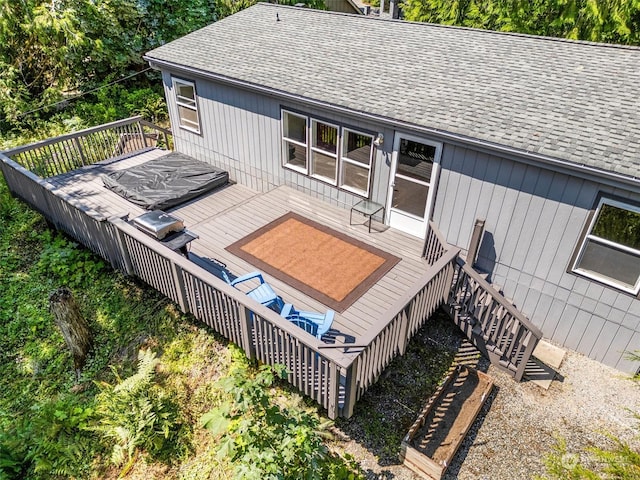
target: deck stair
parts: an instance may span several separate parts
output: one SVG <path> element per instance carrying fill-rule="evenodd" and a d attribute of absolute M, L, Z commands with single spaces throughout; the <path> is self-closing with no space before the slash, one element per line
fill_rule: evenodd
<path fill-rule="evenodd" d="M 517 310 L 513 304 L 487 282 L 485 278 L 470 267 L 463 259 L 459 258 L 453 285 L 446 309 L 451 318 L 473 344 L 496 366 L 510 374 L 519 382 L 522 378 L 528 361 L 542 336 L 542 332 Z"/>

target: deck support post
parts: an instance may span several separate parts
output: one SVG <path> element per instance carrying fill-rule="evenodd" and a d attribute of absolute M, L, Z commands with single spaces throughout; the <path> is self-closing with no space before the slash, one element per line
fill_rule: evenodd
<path fill-rule="evenodd" d="M 124 233 L 118 226 L 116 222 L 120 222 L 123 220 L 119 218 L 114 220 L 108 220 L 115 226 L 117 242 L 121 256 L 123 265 L 124 265 L 125 269 L 124 273 L 128 276 L 134 275 L 134 271 L 130 256 L 126 246 L 126 242 L 125 238 Z"/>
<path fill-rule="evenodd" d="M 466 261 L 472 268 L 475 263 L 484 231 L 485 224 L 485 220 L 476 218 L 466 257 Z"/>
<path fill-rule="evenodd" d="M 139 120 L 137 123 L 137 124 L 141 137 L 143 149 L 148 147 L 142 124 Z"/>
<path fill-rule="evenodd" d="M 83 166 L 87 166 L 88 164 L 85 157 L 82 147 L 78 138 L 73 138 L 73 143 L 76 149 L 81 160 Z"/>
<path fill-rule="evenodd" d="M 354 407 L 357 397 L 357 357 L 346 370 L 344 389 L 345 394 L 344 403 L 341 413 L 341 417 L 345 418 L 349 418 L 353 415 Z"/>
<path fill-rule="evenodd" d="M 188 313 L 188 304 L 184 281 L 181 269 L 175 262 L 171 262 L 171 267 L 175 286 L 176 290 L 177 300 L 182 312 Z"/>
<path fill-rule="evenodd" d="M 336 363 L 332 361 L 328 362 L 329 374 L 329 384 L 327 389 L 328 397 L 328 404 L 327 408 L 328 412 L 328 417 L 333 420 L 339 415 L 339 400 L 340 380 L 338 367 Z"/>
<path fill-rule="evenodd" d="M 252 340 L 252 334 L 253 326 L 252 313 L 248 307 L 240 304 L 238 307 L 238 312 L 240 317 L 239 324 L 241 327 L 242 347 L 248 359 L 252 360 L 256 358 L 255 349 Z"/>
<path fill-rule="evenodd" d="M 398 348 L 400 355 L 404 355 L 406 351 L 407 346 L 408 342 L 408 327 L 410 315 L 411 303 L 404 307 L 404 309 L 399 312 L 400 318 L 400 323 L 398 344 Z"/>

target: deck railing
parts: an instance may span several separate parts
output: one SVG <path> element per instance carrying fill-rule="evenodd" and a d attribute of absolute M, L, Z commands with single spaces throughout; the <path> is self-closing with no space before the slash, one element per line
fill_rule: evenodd
<path fill-rule="evenodd" d="M 67 172 L 108 159 L 138 152 L 157 146 L 166 148 L 170 148 L 170 138 L 171 132 L 144 120 L 138 116 L 83 130 L 8 150 L 2 152 L 8 157 L 42 178 L 47 178 Z"/>
<path fill-rule="evenodd" d="M 448 244 L 438 229 L 434 222 L 430 221 L 423 252 L 423 256 L 427 261 L 429 265 L 433 265 L 436 261 L 442 257 L 448 248 Z"/>
<path fill-rule="evenodd" d="M 492 362 L 514 376 L 515 381 L 520 381 L 524 374 L 526 366 L 538 342 L 542 337 L 542 332 L 517 310 L 514 305 L 495 289 L 479 274 L 459 257 L 456 262 L 455 282 L 447 303 L 447 308 L 452 319 L 474 343 Z"/>
<path fill-rule="evenodd" d="M 111 154 L 126 155 L 147 149 L 144 133 L 129 134 L 148 125 L 138 117 L 8 151 L 8 155 L 26 162 L 25 167 L 0 152 L 0 166 L 10 190 L 44 215 L 48 221 L 107 260 L 116 268 L 130 275 L 135 275 L 177 303 L 184 312 L 190 313 L 233 342 L 242 347 L 248 356 L 267 364 L 284 364 L 289 372 L 289 382 L 327 409 L 329 417 L 352 416 L 355 403 L 379 377 L 395 356 L 403 354 L 410 339 L 438 308 L 449 302 L 455 303 L 460 321 L 472 316 L 489 332 L 492 343 L 508 363 L 531 354 L 538 331 L 497 292 L 458 258 L 458 249 L 449 246 L 431 222 L 424 252 L 427 263 L 425 272 L 401 298 L 379 318 L 370 334 L 352 344 L 326 344 L 257 303 L 219 278 L 138 230 L 121 218 L 107 218 L 59 192 L 45 179 L 38 177 L 39 171 L 47 175 L 109 159 Z M 75 156 L 63 157 L 76 146 L 81 145 L 82 159 L 78 164 Z M 100 138 L 104 138 L 95 155 L 84 151 Z M 127 147 L 118 144 L 124 137 Z"/>
<path fill-rule="evenodd" d="M 130 275 L 135 275 L 177 303 L 184 312 L 189 312 L 231 341 L 242 347 L 248 356 L 268 364 L 284 364 L 289 372 L 289 382 L 326 409 L 330 418 L 352 415 L 355 402 L 376 380 L 395 355 L 404 353 L 407 343 L 416 331 L 447 298 L 453 275 L 453 266 L 457 251 L 453 250 L 442 256 L 398 303 L 381 316 L 370 336 L 353 345 L 327 345 L 281 317 L 276 313 L 258 304 L 214 275 L 141 232 L 121 218 L 107 218 L 59 192 L 46 180 L 0 153 L 0 166 L 11 191 L 42 213 L 49 222 L 109 261 L 116 268 Z M 31 156 L 27 148 L 11 150 L 13 155 Z M 93 135 L 96 129 L 90 129 L 86 134 Z M 56 145 L 56 141 L 48 141 L 46 145 Z M 81 145 L 85 140 L 77 137 Z"/>
<path fill-rule="evenodd" d="M 355 348 L 362 348 L 352 365 L 351 372 L 352 378 L 347 379 L 355 388 L 345 405 L 346 416 L 350 416 L 355 402 L 376 382 L 380 375 L 396 356 L 405 354 L 408 342 L 429 319 L 434 312 L 446 302 L 452 285 L 455 263 L 459 250 L 452 247 L 442 255 L 409 290 L 388 309 L 378 320 L 370 335 L 362 339 Z"/>
<path fill-rule="evenodd" d="M 248 357 L 269 364 L 284 364 L 289 372 L 289 382 L 327 409 L 329 416 L 333 418 L 339 415 L 339 399 L 342 395 L 340 379 L 348 366 L 339 352 L 318 352 L 318 340 L 271 310 L 255 302 L 244 294 L 209 272 L 182 256 L 174 252 L 121 219 L 115 218 L 110 221 L 116 228 L 124 256 L 122 260 L 128 274 L 133 274 L 152 286 L 179 305 L 182 311 L 191 314 L 231 341 L 242 347 Z"/>

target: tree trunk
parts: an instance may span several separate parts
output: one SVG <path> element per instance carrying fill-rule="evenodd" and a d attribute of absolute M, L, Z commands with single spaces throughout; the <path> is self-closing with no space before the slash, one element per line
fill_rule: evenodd
<path fill-rule="evenodd" d="M 67 346 L 72 353 L 76 375 L 79 380 L 80 373 L 85 363 L 87 354 L 91 347 L 92 343 L 91 335 L 88 324 L 82 316 L 78 305 L 69 289 L 62 287 L 51 293 L 49 299 L 49 308 L 54 317 L 54 321 L 61 331 Z"/>

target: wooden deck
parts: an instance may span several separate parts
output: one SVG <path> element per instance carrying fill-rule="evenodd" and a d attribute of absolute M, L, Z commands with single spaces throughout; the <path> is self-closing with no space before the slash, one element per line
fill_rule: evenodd
<path fill-rule="evenodd" d="M 448 245 L 432 221 L 425 242 L 379 225 L 377 231 L 370 233 L 364 225 L 349 225 L 349 211 L 337 208 L 283 185 L 263 194 L 240 185 L 230 185 L 169 211 L 184 219 L 187 227 L 199 235 L 187 259 L 124 221 L 140 215 L 145 211 L 104 188 L 100 175 L 146 162 L 167 152 L 151 147 L 159 138 L 169 147 L 171 132 L 134 117 L 0 152 L 0 168 L 11 192 L 40 212 L 52 224 L 104 258 L 122 272 L 140 278 L 226 338 L 240 345 L 249 358 L 268 364 L 286 365 L 289 383 L 327 409 L 330 418 L 352 416 L 355 403 L 373 385 L 392 360 L 405 352 L 409 341 L 439 307 L 447 308 L 451 317 L 493 363 L 521 380 L 527 362 L 542 334 L 519 311 L 458 256 L 459 250 Z M 256 268 L 228 252 L 224 248 L 288 212 L 293 212 L 399 257 L 401 261 L 334 320 L 335 342 L 329 344 L 317 339 L 216 277 L 219 268 L 212 261 L 224 262 L 232 273 L 239 276 Z M 275 278 L 267 278 L 279 295 L 301 309 L 324 311 L 327 307 Z M 137 154 L 122 156 L 135 150 Z"/>
<path fill-rule="evenodd" d="M 226 251 L 226 247 L 288 212 L 294 212 L 400 257 L 401 261 L 342 314 L 336 314 L 334 329 L 355 341 L 371 329 L 382 314 L 388 310 L 429 267 L 421 255 L 424 241 L 387 228 L 369 233 L 365 225 L 349 225 L 349 211 L 335 207 L 285 186 L 278 187 L 266 193 L 259 193 L 241 185 L 233 184 L 168 211 L 184 220 L 188 229 L 198 234 L 200 238 L 191 244 L 190 258 L 204 268 L 211 266 L 210 259 L 216 259 L 224 263 L 233 274 L 240 275 L 255 270 L 254 266 Z M 160 150 L 152 150 L 125 159 L 88 167 L 48 179 L 58 191 L 90 208 L 99 217 L 106 218 L 128 214 L 132 219 L 145 211 L 103 187 L 100 175 L 139 164 L 167 153 Z M 299 309 L 323 311 L 328 307 L 270 276 L 268 281 L 286 302 L 292 303 Z M 365 218 L 354 215 L 354 221 L 363 222 Z"/>

